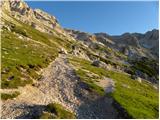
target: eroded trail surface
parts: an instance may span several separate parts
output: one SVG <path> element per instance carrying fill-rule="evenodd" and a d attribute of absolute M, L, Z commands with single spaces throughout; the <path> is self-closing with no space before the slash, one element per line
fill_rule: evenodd
<path fill-rule="evenodd" d="M 16 99 L 3 101 L 1 111 L 2 111 L 1 116 L 1 118 L 35 118 L 40 114 L 41 114 L 47 104 L 54 102 L 58 103 L 62 105 L 67 109 L 76 113 L 78 119 L 79 118 L 117 118 L 117 113 L 113 106 L 112 105 L 112 99 L 107 97 L 101 97 L 92 93 L 88 93 L 90 92 L 85 89 L 85 86 L 76 75 L 73 68 L 70 66 L 67 60 L 67 56 L 65 55 L 60 55 L 59 57 L 46 68 L 44 69 L 42 73 L 42 77 L 34 86 L 28 85 L 25 87 L 21 87 L 17 90 L 21 93 Z"/>

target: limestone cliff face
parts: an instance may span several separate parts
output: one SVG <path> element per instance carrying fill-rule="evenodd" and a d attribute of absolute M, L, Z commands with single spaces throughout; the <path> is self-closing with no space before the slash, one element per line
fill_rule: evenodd
<path fill-rule="evenodd" d="M 34 12 L 34 14 L 37 19 L 38 20 L 47 26 L 51 28 L 60 27 L 60 26 L 57 20 L 54 16 L 52 16 L 45 12 L 39 9 L 35 9 Z"/>
<path fill-rule="evenodd" d="M 52 32 L 53 29 L 60 33 L 64 33 L 63 29 L 62 29 L 57 20 L 54 16 L 52 16 L 45 12 L 39 9 L 34 9 L 36 10 L 31 9 L 24 1 L 19 0 L 15 1 L 17 0 L 11 1 L 12 0 L 8 1 L 2 1 L 2 10 L 4 13 L 8 13 L 11 17 L 12 16 L 17 19 L 25 23 L 30 25 L 36 29 L 40 30 L 40 31 L 52 34 L 53 30 Z"/>

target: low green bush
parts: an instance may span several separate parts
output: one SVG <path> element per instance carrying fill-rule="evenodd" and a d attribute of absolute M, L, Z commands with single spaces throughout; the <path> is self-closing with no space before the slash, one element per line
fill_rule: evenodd
<path fill-rule="evenodd" d="M 20 92 L 16 91 L 17 92 L 11 93 L 13 94 L 1 93 L 1 99 L 4 100 L 16 98 L 19 94 L 20 96 Z"/>
<path fill-rule="evenodd" d="M 47 111 L 55 114 L 56 115 L 56 119 L 75 119 L 75 115 L 71 112 L 65 109 L 62 105 L 55 103 L 51 103 L 47 105 Z"/>
<path fill-rule="evenodd" d="M 23 80 L 19 79 L 15 79 L 10 81 L 6 80 L 2 80 L 1 83 L 1 87 L 2 89 L 9 88 L 18 88 L 18 86 L 25 86 L 27 84 L 31 84 L 34 82 L 31 80 Z"/>

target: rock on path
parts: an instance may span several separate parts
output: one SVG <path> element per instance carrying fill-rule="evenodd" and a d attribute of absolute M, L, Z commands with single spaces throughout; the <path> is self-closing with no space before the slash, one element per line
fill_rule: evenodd
<path fill-rule="evenodd" d="M 111 78 L 107 78 L 105 77 L 104 79 L 99 81 L 99 82 L 96 83 L 103 88 L 104 88 L 104 89 L 106 93 L 110 93 L 114 91 L 115 87 L 115 83 L 114 82 Z"/>

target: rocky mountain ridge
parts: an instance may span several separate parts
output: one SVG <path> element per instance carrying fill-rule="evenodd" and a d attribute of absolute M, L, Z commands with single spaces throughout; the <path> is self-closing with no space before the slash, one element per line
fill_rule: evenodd
<path fill-rule="evenodd" d="M 151 57 L 154 59 L 158 59 L 159 43 L 159 30 L 154 29 L 154 30 L 146 32 L 145 34 L 135 33 L 125 33 L 121 35 L 117 36 L 111 36 L 106 33 L 99 33 L 91 34 L 75 30 L 64 29 L 68 32 L 68 33 L 76 39 L 77 39 L 89 45 L 93 43 L 94 42 L 99 42 L 103 44 L 119 51 L 130 57 Z"/>
<path fill-rule="evenodd" d="M 39 9 L 34 9 L 34 10 L 27 5 L 28 4 L 23 1 L 19 0 L 15 1 L 10 0 L 6 1 L 2 1 L 1 5 L 2 7 L 2 11 L 6 11 L 7 13 L 8 14 L 12 16 L 18 20 L 22 21 L 23 23 L 27 24 L 40 31 L 43 32 L 56 35 L 59 34 L 64 35 L 62 36 L 67 36 L 67 34 L 60 25 L 58 21 L 54 16 L 50 15 L 47 13 Z M 54 32 L 53 30 L 54 28 Z M 72 37 L 71 39 L 73 39 Z M 3 12 L 2 13 L 3 15 Z"/>

